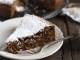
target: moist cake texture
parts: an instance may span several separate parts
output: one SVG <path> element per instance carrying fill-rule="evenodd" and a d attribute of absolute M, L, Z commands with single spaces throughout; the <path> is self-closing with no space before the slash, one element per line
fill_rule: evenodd
<path fill-rule="evenodd" d="M 7 46 L 6 50 L 11 53 L 16 54 L 20 51 L 30 50 L 38 47 L 42 47 L 50 42 L 54 41 L 55 39 L 55 28 L 53 24 L 49 24 L 51 23 L 39 17 L 32 15 L 28 15 L 23 17 L 23 22 L 22 23 L 14 32 L 7 40 L 6 42 Z"/>

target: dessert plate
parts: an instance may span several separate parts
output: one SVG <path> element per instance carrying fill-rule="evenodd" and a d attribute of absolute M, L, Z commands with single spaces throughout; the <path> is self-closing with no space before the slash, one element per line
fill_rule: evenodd
<path fill-rule="evenodd" d="M 62 10 L 63 14 L 64 14 L 70 17 L 71 19 L 72 17 L 72 21 L 73 20 L 80 23 L 80 11 L 79 13 L 80 9 L 80 3 L 70 3 L 67 8 L 63 8 Z"/>
<path fill-rule="evenodd" d="M 21 59 L 25 60 L 23 59 L 30 60 L 34 60 L 44 58 L 49 56 L 53 54 L 59 50 L 63 44 L 63 41 L 59 42 L 51 46 L 46 49 L 45 48 L 43 52 L 42 52 L 30 55 L 22 55 L 9 53 L 5 51 L 0 51 L 0 55 L 8 58 L 15 59 Z M 0 44 L 5 41 L 8 37 L 16 28 L 17 27 L 21 24 L 22 18 L 14 18 L 16 19 L 12 19 L 2 22 L 0 25 Z M 61 30 L 55 25 L 54 24 L 55 28 L 55 38 L 56 40 L 62 38 L 63 38 L 63 34 Z"/>

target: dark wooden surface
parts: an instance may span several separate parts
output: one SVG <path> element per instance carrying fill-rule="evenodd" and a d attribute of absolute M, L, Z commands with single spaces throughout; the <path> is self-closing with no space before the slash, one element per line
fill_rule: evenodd
<path fill-rule="evenodd" d="M 61 49 L 57 52 L 51 56 L 40 60 L 80 60 L 80 39 L 74 40 L 76 39 L 73 40 L 69 40 L 65 41 Z M 64 37 L 65 36 L 77 33 L 78 34 L 80 35 L 80 23 L 78 23 L 69 18 L 70 17 L 64 16 L 58 16 L 54 19 L 50 19 L 50 21 L 55 23 L 62 31 L 64 33 Z M 80 0 L 70 0 L 70 4 L 72 2 L 76 3 L 80 3 Z"/>
<path fill-rule="evenodd" d="M 80 40 L 78 39 L 76 40 L 69 40 L 65 41 L 61 49 L 57 52 L 51 56 L 48 57 L 40 60 L 80 60 Z M 75 33 L 78 33 L 80 36 L 80 23 L 75 22 L 71 19 L 66 16 L 58 16 L 49 20 L 50 21 L 57 25 L 62 31 L 64 33 L 64 37 L 65 36 Z M 72 2 L 76 2 L 74 3 L 78 2 L 79 4 L 80 0 L 70 0 L 70 4 Z M 0 60 L 10 60 L 12 59 L 3 58 L 5 57 L 0 57 Z"/>

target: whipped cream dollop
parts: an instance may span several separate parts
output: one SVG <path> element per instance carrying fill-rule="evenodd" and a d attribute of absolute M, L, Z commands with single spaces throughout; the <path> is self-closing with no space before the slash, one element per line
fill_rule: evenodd
<path fill-rule="evenodd" d="M 21 12 L 25 11 L 25 8 L 22 6 L 16 6 L 16 10 L 17 12 Z"/>
<path fill-rule="evenodd" d="M 7 42 L 12 41 L 10 42 L 17 41 L 18 41 L 18 38 L 26 37 L 31 36 L 35 34 L 43 29 L 47 26 L 51 26 L 52 24 L 42 18 L 38 17 L 34 15 L 27 15 L 29 14 L 25 15 L 26 16 L 22 17 L 22 22 L 11 35 L 6 41 Z"/>

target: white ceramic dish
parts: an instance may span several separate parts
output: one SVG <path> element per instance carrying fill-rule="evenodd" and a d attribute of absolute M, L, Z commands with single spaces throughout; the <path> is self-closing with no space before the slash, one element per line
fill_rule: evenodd
<path fill-rule="evenodd" d="M 62 10 L 63 14 L 64 14 L 70 17 L 71 19 L 72 17 L 72 21 L 73 20 L 80 23 L 80 3 L 70 3 L 67 8 L 63 8 Z"/>
<path fill-rule="evenodd" d="M 30 60 L 34 60 L 44 58 L 49 56 L 53 54 L 59 50 L 63 44 L 63 41 L 59 42 L 53 45 L 46 49 L 44 49 L 46 50 L 40 53 L 34 54 L 29 56 L 25 56 L 24 54 L 24 56 L 20 55 L 18 55 L 6 52 L 2 51 L 0 51 L 0 55 L 8 58 L 14 59 L 18 59 L 25 60 L 23 59 Z M 7 38 L 14 30 L 21 22 L 23 20 L 21 18 L 18 18 L 14 19 L 8 20 L 4 22 L 1 22 L 0 25 L 0 44 L 7 39 Z M 63 38 L 63 34 L 59 28 L 55 25 L 55 31 L 56 37 L 55 35 L 56 39 L 58 39 Z"/>

